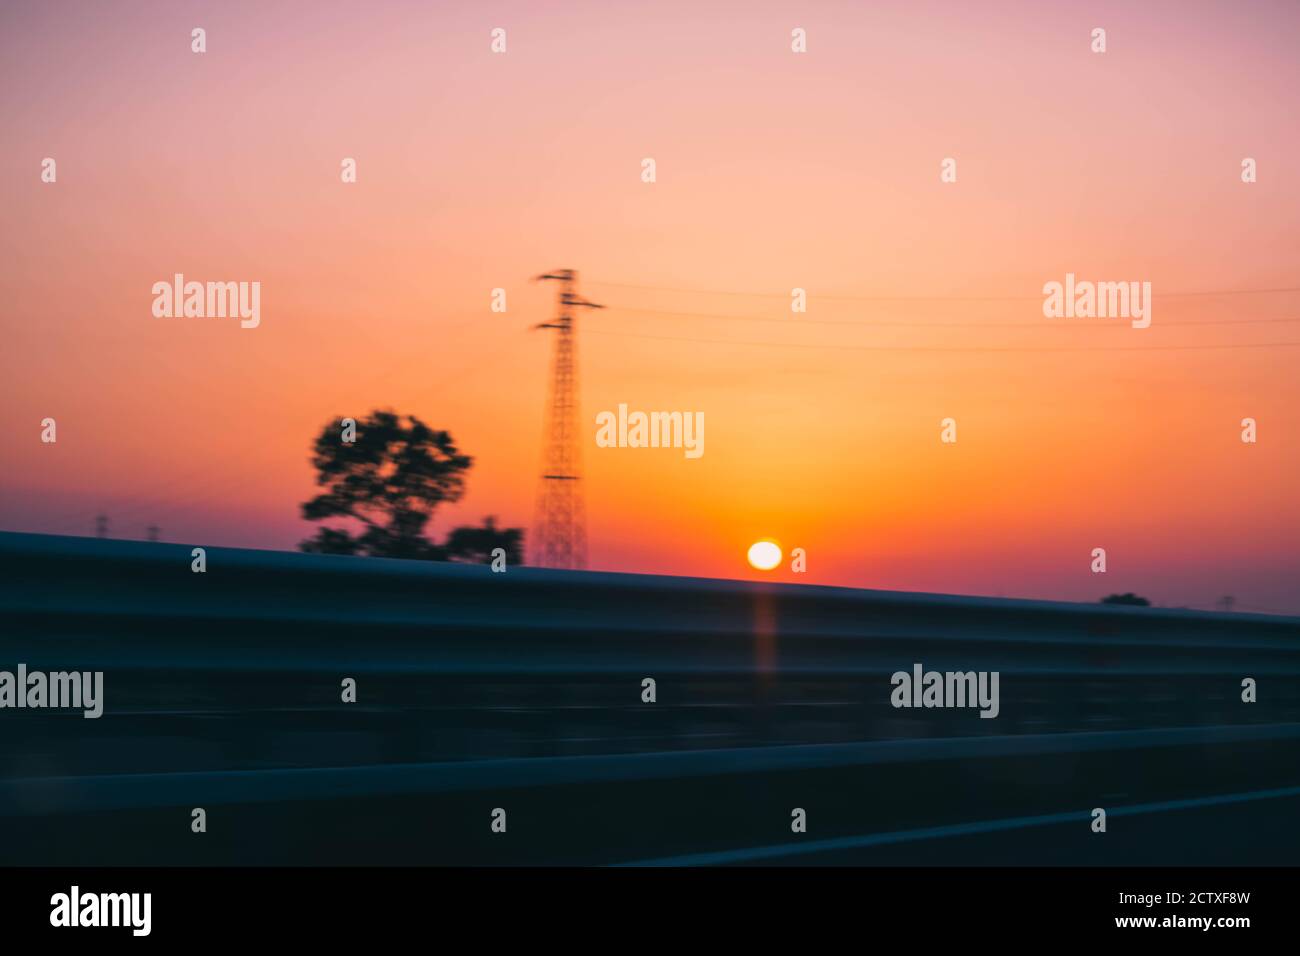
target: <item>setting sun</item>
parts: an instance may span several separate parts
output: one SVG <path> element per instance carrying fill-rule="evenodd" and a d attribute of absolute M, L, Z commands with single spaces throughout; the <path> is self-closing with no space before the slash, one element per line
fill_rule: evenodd
<path fill-rule="evenodd" d="M 749 548 L 748 555 L 749 562 L 756 570 L 772 570 L 781 562 L 782 554 L 780 547 L 772 541 L 764 540 L 756 542 Z"/>

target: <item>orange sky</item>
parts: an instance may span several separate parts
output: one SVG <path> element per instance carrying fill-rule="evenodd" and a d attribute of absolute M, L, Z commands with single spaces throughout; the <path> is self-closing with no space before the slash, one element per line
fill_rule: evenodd
<path fill-rule="evenodd" d="M 488 514 L 527 527 L 535 500 L 549 339 L 529 326 L 550 316 L 554 288 L 527 282 L 544 269 L 580 269 L 583 293 L 610 308 L 580 317 L 581 394 L 592 567 L 746 578 L 745 548 L 759 536 L 808 550 L 807 583 L 1080 599 L 1131 589 L 1166 604 L 1207 605 L 1229 592 L 1243 605 L 1298 612 L 1299 348 L 1300 314 L 1300 291 L 1206 296 L 1187 292 L 1300 288 L 1296 34 L 1300 11 L 1294 4 L 1120 3 L 1058 8 L 1040 3 L 692 4 L 443 5 L 318 4 L 48 4 L 0 12 L 4 327 L 0 390 L 6 411 L 0 529 L 82 534 L 103 510 L 116 536 L 139 537 L 155 522 L 169 541 L 289 548 L 311 533 L 296 508 L 312 492 L 308 445 L 326 420 L 388 406 L 448 429 L 476 460 L 464 503 L 436 520 L 436 531 Z M 1041 287 L 1071 271 L 1083 279 L 1151 281 L 1155 294 L 1152 328 L 1138 331 L 1123 320 L 1044 319 Z M 262 282 L 262 325 L 151 316 L 152 284 L 179 272 L 192 279 Z M 634 409 L 704 412 L 707 452 L 596 448 L 594 416 L 625 401 Z M 1107 547 L 1109 574 L 1089 573 L 1089 552 Z M 808 314 L 789 313 L 794 286 L 809 290 Z M 509 312 L 489 312 L 490 290 L 508 289 Z M 39 443 L 44 416 L 58 420 L 58 444 Z M 358 183 L 340 183 L 341 158 L 357 158 Z M 1245 416 L 1259 420 L 1258 444 L 1238 440 Z M 958 443 L 939 443 L 942 418 L 958 420 Z M 190 53 L 192 27 L 207 29 L 208 53 Z M 489 52 L 493 26 L 508 31 L 507 54 Z M 808 54 L 789 51 L 794 26 L 808 30 Z M 1094 26 L 1108 29 L 1108 52 L 1089 52 Z M 956 158 L 958 182 L 940 183 L 939 162 Z M 1239 181 L 1245 156 L 1258 160 L 1259 182 Z M 656 159 L 658 182 L 640 182 L 641 158 Z M 57 183 L 39 181 L 45 156 L 57 159 Z"/>

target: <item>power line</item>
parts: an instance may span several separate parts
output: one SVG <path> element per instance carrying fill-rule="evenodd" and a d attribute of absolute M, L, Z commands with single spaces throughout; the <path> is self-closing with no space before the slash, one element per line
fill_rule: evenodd
<path fill-rule="evenodd" d="M 725 314 L 721 313 L 669 311 L 628 307 L 615 304 L 608 307 L 614 314 L 631 313 L 674 318 L 695 318 L 780 323 L 788 326 L 821 325 L 870 327 L 1004 329 L 1044 329 L 1077 331 L 1103 329 L 1121 331 L 1128 326 L 1112 324 L 1069 324 L 1048 320 L 1042 323 L 922 322 L 894 321 L 808 319 L 802 314 L 792 314 L 787 317 Z M 1161 324 L 1153 327 L 1164 328 L 1207 325 L 1238 325 L 1300 322 L 1298 317 L 1278 318 L 1193 320 Z"/>
<path fill-rule="evenodd" d="M 823 344 L 763 342 L 741 340 L 709 339 L 681 336 L 664 336 L 631 332 L 621 332 L 599 329 L 588 329 L 593 334 L 710 344 L 756 346 L 786 349 L 814 349 L 839 351 L 928 352 L 954 353 L 1017 352 L 1033 353 L 1052 352 L 1142 352 L 1252 348 L 1275 348 L 1300 347 L 1300 342 L 1260 343 L 1235 343 L 1199 345 L 1140 346 L 1134 347 L 1112 346 L 1013 347 L 903 346 L 866 346 Z"/>
<path fill-rule="evenodd" d="M 976 296 L 948 295 L 895 295 L 825 294 L 819 293 L 809 297 L 820 299 L 855 301 L 986 301 L 990 302 L 1009 301 L 1041 301 L 1043 295 Z M 790 299 L 790 292 L 751 292 L 735 290 L 716 290 L 695 288 L 667 287 L 613 282 L 588 282 L 592 286 L 688 294 Z M 1152 293 L 1159 298 L 1186 297 L 1205 297 L 1239 295 L 1294 293 L 1300 292 L 1300 287 L 1266 288 L 1222 290 L 1207 290 Z"/>

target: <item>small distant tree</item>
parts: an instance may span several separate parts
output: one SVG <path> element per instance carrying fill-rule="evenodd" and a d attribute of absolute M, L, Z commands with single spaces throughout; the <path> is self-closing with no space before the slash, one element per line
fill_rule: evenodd
<path fill-rule="evenodd" d="M 1100 603 L 1118 605 L 1143 606 L 1150 606 L 1150 601 L 1143 597 L 1138 596 L 1131 592 L 1121 594 L 1112 594 L 1102 599 Z"/>
<path fill-rule="evenodd" d="M 434 560 L 479 560 L 479 550 L 486 546 L 486 562 L 493 547 L 505 547 L 511 563 L 522 563 L 522 529 L 498 529 L 491 518 L 481 528 L 465 527 L 452 530 L 446 546 L 439 546 L 424 535 L 426 527 L 440 504 L 459 501 L 465 491 L 465 475 L 473 465 L 473 458 L 460 452 L 449 432 L 431 428 L 415 416 L 400 416 L 391 411 L 378 410 L 357 423 L 354 441 L 343 442 L 343 419 L 337 419 L 325 425 L 313 444 L 312 462 L 317 471 L 316 482 L 324 490 L 301 506 L 303 519 L 311 521 L 341 519 L 352 527 L 321 527 L 315 536 L 299 544 L 305 552 Z"/>
<path fill-rule="evenodd" d="M 443 546 L 447 560 L 478 563 L 490 562 L 493 550 L 500 548 L 504 550 L 507 563 L 511 565 L 521 564 L 523 560 L 523 530 L 516 528 L 498 529 L 495 524 L 495 517 L 488 516 L 481 527 L 458 527 L 449 534 Z"/>

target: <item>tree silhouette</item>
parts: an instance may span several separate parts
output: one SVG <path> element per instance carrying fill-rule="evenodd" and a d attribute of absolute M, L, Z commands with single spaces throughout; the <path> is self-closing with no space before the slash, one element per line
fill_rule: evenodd
<path fill-rule="evenodd" d="M 1150 606 L 1149 600 L 1143 597 L 1138 596 L 1131 592 L 1123 594 L 1113 594 L 1101 599 L 1100 603 L 1120 605 L 1143 606 Z"/>
<path fill-rule="evenodd" d="M 447 560 L 483 563 L 490 562 L 494 549 L 503 548 L 508 564 L 518 564 L 523 562 L 523 535 L 520 528 L 498 529 L 495 525 L 495 517 L 488 516 L 481 527 L 458 527 L 450 533 L 444 545 Z"/>
<path fill-rule="evenodd" d="M 344 419 L 338 418 L 324 426 L 314 443 L 312 462 L 317 471 L 316 483 L 325 490 L 301 505 L 302 517 L 312 522 L 341 517 L 359 527 L 358 534 L 344 528 L 321 527 L 315 536 L 300 543 L 299 548 L 306 552 L 434 560 L 489 561 L 493 548 L 504 547 L 509 562 L 522 563 L 522 529 L 498 529 L 490 517 L 481 528 L 463 527 L 452 531 L 444 548 L 425 537 L 425 528 L 440 504 L 459 501 L 465 491 L 465 475 L 473 465 L 473 458 L 460 452 L 449 432 L 432 429 L 415 416 L 401 416 L 389 410 L 376 410 L 367 418 L 357 422 L 353 441 L 343 441 Z"/>

